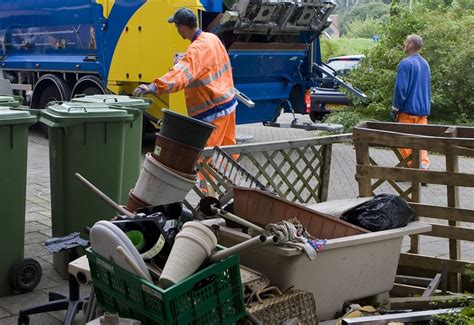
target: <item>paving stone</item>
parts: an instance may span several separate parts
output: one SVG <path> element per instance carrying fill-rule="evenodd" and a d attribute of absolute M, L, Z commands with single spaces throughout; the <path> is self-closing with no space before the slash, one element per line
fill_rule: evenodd
<path fill-rule="evenodd" d="M 37 221 L 40 222 L 40 223 L 49 227 L 53 226 L 52 225 L 52 221 L 51 218 L 49 218 L 45 217 L 44 219 L 40 220 Z"/>
<path fill-rule="evenodd" d="M 50 238 L 52 237 L 52 229 L 49 227 L 46 228 L 46 229 L 38 231 L 38 233 L 42 234 Z"/>
<path fill-rule="evenodd" d="M 35 290 L 37 290 L 50 289 L 47 291 L 55 291 L 51 288 L 57 288 L 57 287 L 62 285 L 67 284 L 67 281 L 59 277 L 61 279 L 53 279 L 47 276 L 46 276 L 43 271 L 43 274 L 40 282 Z"/>
<path fill-rule="evenodd" d="M 41 232 L 32 232 L 25 234 L 25 245 L 33 244 L 37 243 L 40 244 L 44 244 L 45 241 L 50 238 L 50 237 L 40 233 Z"/>
<path fill-rule="evenodd" d="M 36 290 L 26 294 L 19 294 L 0 298 L 0 305 L 8 312 L 12 314 L 16 315 L 20 309 L 40 304 L 46 302 L 48 298 L 47 294 L 40 290 Z"/>
<path fill-rule="evenodd" d="M 49 227 L 41 223 L 35 221 L 33 222 L 27 222 L 25 225 L 25 233 L 35 232 L 40 231 L 44 231 L 49 229 Z"/>
<path fill-rule="evenodd" d="M 1 319 L 4 318 L 11 316 L 11 314 L 4 309 L 5 308 L 0 307 L 0 325 L 1 323 Z"/>
<path fill-rule="evenodd" d="M 25 245 L 25 256 L 30 257 L 37 257 L 50 254 L 43 244 L 36 243 L 34 244 Z"/>
<path fill-rule="evenodd" d="M 25 217 L 25 221 L 27 222 L 31 222 L 35 221 L 39 222 L 44 223 L 43 221 L 51 220 L 50 219 L 50 217 L 44 215 L 36 211 L 34 212 L 27 212 Z"/>

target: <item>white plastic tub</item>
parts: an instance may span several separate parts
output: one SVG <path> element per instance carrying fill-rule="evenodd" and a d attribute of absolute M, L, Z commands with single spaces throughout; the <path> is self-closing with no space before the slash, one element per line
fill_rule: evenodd
<path fill-rule="evenodd" d="M 413 222 L 403 228 L 332 239 L 328 240 L 325 250 L 317 255 L 315 260 L 311 261 L 302 253 L 295 248 L 272 247 L 265 247 L 246 251 L 241 254 L 241 264 L 247 266 L 265 274 L 273 284 L 282 289 L 286 289 L 292 286 L 310 291 L 315 295 L 317 314 L 319 321 L 333 319 L 336 312 L 340 310 L 345 301 L 361 298 L 383 293 L 392 289 L 396 273 L 402 242 L 404 236 L 431 231 L 431 225 L 418 222 Z M 219 241 L 223 246 L 231 246 L 248 239 L 249 235 L 223 227 L 220 232 Z"/>

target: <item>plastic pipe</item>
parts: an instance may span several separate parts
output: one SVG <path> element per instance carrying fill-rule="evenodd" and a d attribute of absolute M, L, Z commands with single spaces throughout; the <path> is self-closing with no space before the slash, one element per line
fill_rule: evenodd
<path fill-rule="evenodd" d="M 261 247 L 272 244 L 275 244 L 275 240 L 274 237 L 276 237 L 276 242 L 278 242 L 277 236 L 273 236 L 267 237 L 264 235 L 260 235 L 249 239 L 243 242 L 226 249 L 219 251 L 215 253 L 209 257 L 209 262 L 216 262 L 225 258 L 232 255 L 238 254 L 243 251 L 249 249 L 256 247 Z"/>
<path fill-rule="evenodd" d="M 258 233 L 263 233 L 264 229 L 252 223 L 233 214 L 224 210 L 216 208 L 217 212 L 219 216 L 230 220 L 240 224 L 241 225 L 250 228 L 254 230 Z"/>
<path fill-rule="evenodd" d="M 136 217 L 135 214 L 132 213 L 121 206 L 115 202 L 105 194 L 102 192 L 86 179 L 81 175 L 79 173 L 75 173 L 75 177 L 79 179 L 81 183 L 85 185 L 86 186 L 100 198 L 110 206 L 118 212 L 122 214 L 127 216 L 128 218 L 133 219 Z"/>

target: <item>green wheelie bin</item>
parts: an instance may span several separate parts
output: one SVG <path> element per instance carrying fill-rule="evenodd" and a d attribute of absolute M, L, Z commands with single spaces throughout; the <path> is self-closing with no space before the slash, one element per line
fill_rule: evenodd
<path fill-rule="evenodd" d="M 123 95 L 116 95 L 109 94 L 105 95 L 92 95 L 77 97 L 71 100 L 75 102 L 98 103 L 105 104 L 114 109 L 124 109 L 130 114 L 134 116 L 133 120 L 127 123 L 125 134 L 125 143 L 123 169 L 121 201 L 116 203 L 127 204 L 129 191 L 134 188 L 136 182 L 139 176 L 141 168 L 141 151 L 142 139 L 143 117 L 143 111 L 147 109 L 151 104 L 151 100 L 144 98 L 140 98 Z"/>
<path fill-rule="evenodd" d="M 121 109 L 111 109 L 107 105 L 88 103 L 69 102 L 61 104 L 53 104 L 40 113 L 40 122 L 48 126 L 50 166 L 52 237 L 62 237 L 75 232 L 83 232 L 86 226 L 91 226 L 98 220 L 108 220 L 117 215 L 115 211 L 87 188 L 75 177 L 75 173 L 79 173 L 114 201 L 119 202 L 122 189 L 123 162 L 125 131 L 126 126 L 133 119 L 132 115 Z M 54 254 L 53 261 L 54 266 L 59 273 L 66 278 L 68 260 L 66 252 Z"/>
<path fill-rule="evenodd" d="M 0 106 L 5 107 L 15 108 L 19 106 L 20 106 L 19 98 L 14 96 L 10 96 L 0 95 Z"/>
<path fill-rule="evenodd" d="M 35 288 L 41 279 L 41 266 L 34 259 L 23 259 L 24 251 L 25 216 L 26 194 L 28 127 L 37 121 L 37 117 L 26 111 L 16 111 L 0 104 L 0 204 L 2 208 L 0 234 L 0 296 L 8 295 L 15 290 L 29 291 Z M 11 102 L 6 96 L 0 96 L 0 102 Z"/>

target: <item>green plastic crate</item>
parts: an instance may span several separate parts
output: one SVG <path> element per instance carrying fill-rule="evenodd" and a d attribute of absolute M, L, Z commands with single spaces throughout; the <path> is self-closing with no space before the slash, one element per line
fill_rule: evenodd
<path fill-rule="evenodd" d="M 213 264 L 203 269 L 181 282 L 167 289 L 162 289 L 147 281 L 119 267 L 98 255 L 88 248 L 86 252 L 90 267 L 94 289 L 98 303 L 105 311 L 117 313 L 122 317 L 140 320 L 144 324 L 232 324 L 245 316 L 245 308 L 243 300 L 243 293 L 240 275 L 239 257 L 235 255 Z"/>

